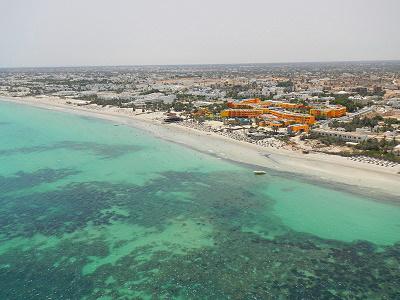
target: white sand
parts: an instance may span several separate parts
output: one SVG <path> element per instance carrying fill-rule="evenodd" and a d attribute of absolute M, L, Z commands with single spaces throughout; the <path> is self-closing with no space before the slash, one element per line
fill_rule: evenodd
<path fill-rule="evenodd" d="M 9 98 L 1 97 L 2 100 L 11 101 L 22 104 L 26 104 L 47 109 L 62 111 L 106 119 L 143 129 L 157 137 L 187 146 L 193 149 L 238 162 L 253 165 L 255 170 L 259 167 L 264 167 L 279 171 L 293 173 L 304 178 L 320 180 L 334 184 L 350 185 L 358 188 L 371 190 L 375 196 L 380 194 L 394 197 L 400 202 L 400 175 L 398 174 L 400 167 L 390 168 L 353 161 L 343 157 L 318 153 L 305 154 L 283 149 L 268 148 L 236 140 L 213 133 L 205 132 L 185 127 L 175 124 L 163 124 L 157 118 L 162 119 L 162 113 L 142 114 L 134 114 L 131 109 L 123 109 L 112 107 L 101 107 L 96 105 L 78 106 L 66 104 L 66 100 L 55 98 Z"/>

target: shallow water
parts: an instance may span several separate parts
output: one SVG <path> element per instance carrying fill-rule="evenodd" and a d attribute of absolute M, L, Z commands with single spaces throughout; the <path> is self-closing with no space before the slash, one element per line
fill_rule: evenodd
<path fill-rule="evenodd" d="M 271 173 L 264 176 L 254 176 L 248 168 L 234 164 L 154 138 L 139 130 L 105 121 L 0 102 L 0 299 L 149 299 L 153 298 L 202 299 L 256 299 L 275 298 L 306 299 L 381 298 L 392 299 L 400 297 L 400 206 L 338 190 L 333 186 L 305 182 Z"/>

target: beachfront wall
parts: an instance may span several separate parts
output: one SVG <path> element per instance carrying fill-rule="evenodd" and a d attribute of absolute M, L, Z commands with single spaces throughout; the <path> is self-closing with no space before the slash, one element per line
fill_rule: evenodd
<path fill-rule="evenodd" d="M 346 107 L 342 106 L 338 107 L 332 108 L 316 108 L 310 109 L 310 114 L 316 117 L 320 117 L 321 116 L 329 118 L 336 118 L 340 117 L 345 116 L 347 111 Z"/>

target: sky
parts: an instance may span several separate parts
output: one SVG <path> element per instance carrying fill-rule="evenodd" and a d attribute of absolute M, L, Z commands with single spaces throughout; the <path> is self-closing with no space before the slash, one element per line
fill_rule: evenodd
<path fill-rule="evenodd" d="M 0 67 L 84 66 L 95 65 L 213 64 L 327 61 L 376 60 L 400 59 L 400 0 L 224 0 L 16 0 L 0 0 Z"/>

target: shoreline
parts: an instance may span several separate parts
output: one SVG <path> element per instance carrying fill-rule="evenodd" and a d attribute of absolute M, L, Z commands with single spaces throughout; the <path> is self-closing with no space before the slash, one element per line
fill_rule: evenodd
<path fill-rule="evenodd" d="M 389 169 L 384 167 L 370 165 L 352 161 L 344 157 L 318 153 L 302 154 L 294 151 L 261 146 L 237 140 L 211 132 L 207 132 L 175 124 L 164 124 L 160 121 L 150 117 L 150 114 L 133 114 L 131 110 L 96 106 L 79 106 L 71 104 L 67 104 L 65 100 L 58 98 L 39 98 L 29 97 L 22 98 L 0 96 L 0 100 L 47 109 L 103 119 L 130 126 L 146 131 L 156 137 L 223 159 L 257 168 L 264 168 L 280 173 L 286 173 L 299 179 L 322 182 L 338 188 L 352 187 L 364 194 L 372 194 L 376 197 L 394 197 L 396 202 L 400 202 L 399 187 L 400 175 L 396 172 L 400 171 L 399 167 Z"/>

